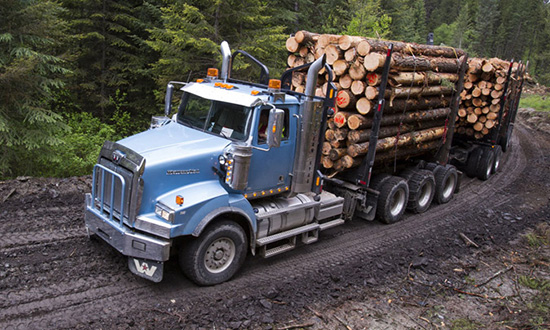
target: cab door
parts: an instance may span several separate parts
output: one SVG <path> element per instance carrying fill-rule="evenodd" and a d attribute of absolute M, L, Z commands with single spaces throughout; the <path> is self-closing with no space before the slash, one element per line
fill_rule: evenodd
<path fill-rule="evenodd" d="M 291 174 L 293 166 L 295 147 L 295 136 L 296 118 L 290 115 L 290 110 L 288 106 L 284 107 L 278 106 L 277 108 L 284 110 L 285 114 L 284 125 L 280 147 L 271 149 L 267 151 L 268 147 L 265 134 L 265 130 L 267 126 L 267 120 L 269 116 L 270 107 L 257 109 L 253 119 L 252 132 L 253 137 L 252 144 L 254 147 L 249 170 L 247 194 L 252 194 L 251 197 L 260 197 L 269 195 L 284 191 L 290 186 Z M 252 196 L 255 192 L 258 196 Z"/>

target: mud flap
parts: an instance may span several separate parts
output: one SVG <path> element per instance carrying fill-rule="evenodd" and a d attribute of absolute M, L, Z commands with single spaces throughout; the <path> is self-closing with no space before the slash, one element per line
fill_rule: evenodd
<path fill-rule="evenodd" d="M 128 266 L 131 272 L 139 276 L 149 280 L 157 283 L 161 281 L 163 277 L 163 262 L 154 261 L 145 259 L 130 257 L 128 259 Z"/>

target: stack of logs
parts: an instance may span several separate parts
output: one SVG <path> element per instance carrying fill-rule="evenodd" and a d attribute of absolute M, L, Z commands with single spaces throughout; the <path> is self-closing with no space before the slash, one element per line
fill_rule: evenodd
<path fill-rule="evenodd" d="M 510 62 L 494 58 L 490 59 L 474 58 L 470 58 L 468 65 L 468 70 L 465 77 L 464 88 L 461 94 L 461 102 L 459 110 L 456 133 L 463 134 L 476 139 L 481 139 L 490 133 L 493 128 L 497 126 L 499 113 L 504 95 L 504 89 L 510 64 Z M 517 63 L 515 63 L 512 72 L 517 69 Z M 508 89 L 508 93 L 513 89 L 512 84 Z"/>
<path fill-rule="evenodd" d="M 336 101 L 335 115 L 329 120 L 323 147 L 323 166 L 339 172 L 359 165 L 369 149 L 369 142 L 373 120 L 373 112 L 377 105 L 378 94 L 388 47 L 393 43 L 389 80 L 385 95 L 386 103 L 376 146 L 376 162 L 392 161 L 431 152 L 440 147 L 446 133 L 446 123 L 451 110 L 450 106 L 464 52 L 453 48 L 390 41 L 343 35 L 320 35 L 304 31 L 300 31 L 287 40 L 286 46 L 290 54 L 288 58 L 288 66 L 292 68 L 311 62 L 324 54 L 334 74 L 332 79 L 338 90 Z M 294 72 L 292 79 L 292 89 L 303 93 L 306 83 L 306 72 Z M 323 69 L 318 78 L 316 96 L 325 96 L 329 76 Z"/>

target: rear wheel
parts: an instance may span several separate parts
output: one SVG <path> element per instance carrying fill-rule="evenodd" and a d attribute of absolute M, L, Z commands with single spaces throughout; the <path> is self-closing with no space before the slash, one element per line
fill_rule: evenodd
<path fill-rule="evenodd" d="M 477 177 L 478 171 L 478 165 L 481 159 L 483 152 L 482 148 L 478 147 L 475 149 L 469 154 L 465 170 L 465 173 L 470 177 Z"/>
<path fill-rule="evenodd" d="M 433 173 L 427 170 L 414 170 L 408 181 L 409 191 L 409 197 L 407 207 L 408 210 L 414 213 L 423 213 L 428 209 L 433 199 L 435 192 L 435 179 Z"/>
<path fill-rule="evenodd" d="M 400 220 L 405 210 L 407 204 L 409 191 L 408 186 L 405 180 L 399 177 L 391 176 L 382 182 L 379 189 L 380 193 L 378 198 L 377 215 L 380 221 L 390 224 Z"/>
<path fill-rule="evenodd" d="M 444 166 L 440 165 L 434 171 L 435 185 L 435 189 L 434 201 L 439 204 L 443 204 L 449 202 L 452 198 L 458 184 L 458 174 L 456 169 L 453 165 L 448 165 Z"/>
<path fill-rule="evenodd" d="M 507 131 L 503 138 L 501 139 L 500 144 L 502 148 L 502 151 L 505 152 L 509 149 L 512 132 L 512 126 L 509 126 Z"/>
<path fill-rule="evenodd" d="M 180 266 L 185 275 L 198 285 L 214 285 L 229 280 L 241 267 L 246 257 L 247 251 L 247 240 L 246 235 L 242 227 L 235 223 L 230 221 L 223 221 L 210 225 L 199 237 L 184 245 L 180 253 Z"/>
<path fill-rule="evenodd" d="M 492 149 L 484 148 L 481 150 L 483 151 L 477 167 L 477 177 L 481 180 L 486 180 L 492 175 L 494 166 L 495 159 L 495 155 Z"/>
<path fill-rule="evenodd" d="M 493 172 L 493 173 L 497 173 L 500 168 L 500 166 L 502 155 L 503 154 L 501 146 L 497 145 L 492 149 L 494 155 Z"/>

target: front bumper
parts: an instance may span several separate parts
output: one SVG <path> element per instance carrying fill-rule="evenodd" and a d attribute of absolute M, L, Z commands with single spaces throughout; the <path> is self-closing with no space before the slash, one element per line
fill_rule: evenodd
<path fill-rule="evenodd" d="M 151 260 L 156 261 L 163 262 L 169 259 L 171 243 L 171 240 L 161 239 L 145 235 L 134 231 L 124 225 L 109 219 L 105 214 L 94 208 L 91 194 L 86 194 L 85 222 L 87 229 L 96 234 L 125 256 Z"/>

